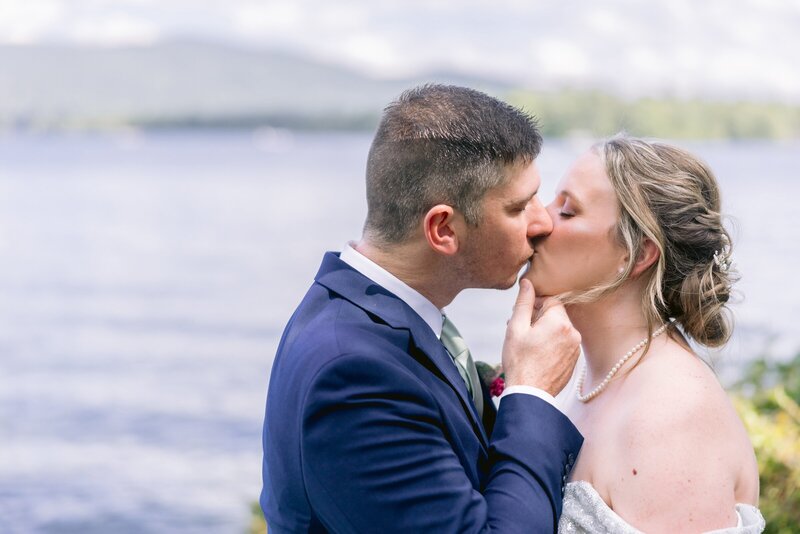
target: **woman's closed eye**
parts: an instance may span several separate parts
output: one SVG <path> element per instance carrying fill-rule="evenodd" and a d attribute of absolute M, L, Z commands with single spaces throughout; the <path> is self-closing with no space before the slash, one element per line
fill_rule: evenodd
<path fill-rule="evenodd" d="M 566 218 L 574 217 L 576 213 L 570 204 L 569 200 L 566 200 L 559 210 L 559 216 Z"/>

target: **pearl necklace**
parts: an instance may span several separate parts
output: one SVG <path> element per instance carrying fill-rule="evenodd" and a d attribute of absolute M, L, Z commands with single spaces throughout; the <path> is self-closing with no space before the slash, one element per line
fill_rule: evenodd
<path fill-rule="evenodd" d="M 576 396 L 579 401 L 586 403 L 602 392 L 607 386 L 622 366 L 637 352 L 647 343 L 648 338 L 644 338 L 626 353 L 611 369 L 601 383 L 590 392 L 585 395 L 582 395 L 583 384 L 586 376 L 586 366 L 584 366 L 582 373 L 578 380 L 576 387 Z M 652 334 L 651 340 L 664 332 L 671 323 L 667 322 L 655 331 Z"/>

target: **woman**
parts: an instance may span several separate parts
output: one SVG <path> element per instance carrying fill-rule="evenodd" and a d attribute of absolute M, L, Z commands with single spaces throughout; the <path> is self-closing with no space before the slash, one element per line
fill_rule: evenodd
<path fill-rule="evenodd" d="M 558 295 L 567 303 L 569 316 L 581 334 L 585 364 L 579 371 L 576 391 L 568 395 L 564 410 L 586 438 L 566 491 L 559 532 L 712 532 L 761 533 L 765 523 L 756 507 L 759 492 L 757 467 L 753 450 L 743 426 L 711 370 L 691 350 L 685 337 L 712 348 L 726 343 L 731 331 L 724 312 L 734 278 L 730 268 L 730 241 L 721 221 L 719 192 L 715 178 L 706 165 L 687 152 L 671 146 L 620 136 L 598 145 L 579 158 L 560 183 L 555 200 L 548 206 L 554 225 L 552 233 L 538 243 L 528 276 L 539 296 Z"/>

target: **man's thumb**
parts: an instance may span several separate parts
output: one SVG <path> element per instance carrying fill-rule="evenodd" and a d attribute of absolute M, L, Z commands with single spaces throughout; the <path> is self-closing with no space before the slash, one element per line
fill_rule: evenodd
<path fill-rule="evenodd" d="M 530 281 L 522 277 L 519 284 L 519 292 L 513 308 L 512 316 L 510 322 L 518 323 L 523 326 L 530 326 L 533 316 L 535 296 L 535 291 Z"/>

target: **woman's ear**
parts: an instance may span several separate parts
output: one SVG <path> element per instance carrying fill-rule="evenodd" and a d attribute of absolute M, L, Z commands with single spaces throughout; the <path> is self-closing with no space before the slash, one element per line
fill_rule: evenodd
<path fill-rule="evenodd" d="M 654 241 L 649 238 L 645 238 L 641 246 L 633 268 L 630 277 L 635 278 L 639 276 L 657 261 L 660 255 L 660 252 Z"/>
<path fill-rule="evenodd" d="M 457 220 L 458 216 L 453 207 L 443 204 L 438 204 L 431 208 L 425 215 L 423 225 L 423 231 L 426 239 L 430 247 L 437 252 L 446 255 L 453 255 L 458 251 L 459 245 L 458 234 L 456 230 Z"/>

